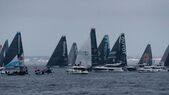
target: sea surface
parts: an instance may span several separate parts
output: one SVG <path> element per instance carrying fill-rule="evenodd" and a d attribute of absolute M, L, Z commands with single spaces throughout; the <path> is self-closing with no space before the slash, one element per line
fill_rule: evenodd
<path fill-rule="evenodd" d="M 112 72 L 89 72 L 91 73 L 85 75 L 77 74 L 69 74 L 66 72 L 66 68 L 55 68 L 53 69 L 54 73 L 50 74 L 42 75 L 35 75 L 33 71 L 34 71 L 34 67 L 29 66 L 29 75 L 21 76 L 14 76 L 0 75 L 0 95 L 169 95 L 169 72 L 149 73 L 127 72 L 118 73 Z"/>

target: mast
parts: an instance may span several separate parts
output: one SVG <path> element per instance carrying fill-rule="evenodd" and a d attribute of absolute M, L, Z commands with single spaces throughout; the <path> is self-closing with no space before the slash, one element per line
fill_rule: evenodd
<path fill-rule="evenodd" d="M 67 47 L 66 36 L 62 36 L 60 40 L 53 53 L 48 62 L 46 66 L 48 67 L 57 66 L 61 66 L 59 67 L 66 66 L 68 65 L 68 60 Z"/>
<path fill-rule="evenodd" d="M 110 51 L 109 44 L 109 39 L 108 35 L 105 35 L 102 40 L 98 48 L 98 64 L 101 65 L 107 64 L 108 55 Z"/>
<path fill-rule="evenodd" d="M 115 43 L 112 49 L 109 54 L 108 59 L 108 64 L 110 64 L 121 63 L 120 67 L 127 66 L 127 58 L 126 49 L 125 36 L 123 32 L 118 38 Z"/>
<path fill-rule="evenodd" d="M 152 56 L 151 45 L 149 43 L 146 47 L 146 48 L 138 64 L 144 64 L 150 66 L 152 65 Z"/>
<path fill-rule="evenodd" d="M 12 41 L 12 42 L 9 47 L 6 53 L 6 55 L 4 59 L 4 66 L 11 62 L 14 58 L 18 58 L 16 59 L 23 62 L 24 58 L 23 57 L 23 52 L 24 54 L 23 49 L 22 42 L 21 33 L 19 32 L 17 32 L 13 40 Z"/>
<path fill-rule="evenodd" d="M 98 55 L 97 44 L 96 35 L 95 28 L 92 28 L 90 34 L 91 43 L 91 47 L 92 61 L 92 66 L 94 66 L 98 64 Z"/>
<path fill-rule="evenodd" d="M 169 44 L 165 51 L 161 60 L 160 63 L 161 64 L 167 67 L 169 67 Z"/>
<path fill-rule="evenodd" d="M 74 42 L 72 45 L 72 46 L 69 53 L 68 60 L 68 64 L 72 66 L 76 64 L 75 63 L 78 51 L 77 46 L 78 45 Z"/>

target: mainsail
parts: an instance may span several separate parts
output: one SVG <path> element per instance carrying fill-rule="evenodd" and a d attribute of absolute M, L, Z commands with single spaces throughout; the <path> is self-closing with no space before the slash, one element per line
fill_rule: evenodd
<path fill-rule="evenodd" d="M 12 67 L 18 66 L 18 64 L 23 65 L 24 61 L 24 54 L 22 42 L 21 33 L 19 32 L 18 31 L 14 38 L 7 51 L 3 62 L 4 62 L 4 66 L 7 67 L 9 66 Z"/>
<path fill-rule="evenodd" d="M 105 35 L 102 40 L 98 48 L 98 64 L 101 65 L 107 64 L 108 55 L 110 51 L 109 44 L 109 39 L 108 35 Z"/>
<path fill-rule="evenodd" d="M 111 64 L 122 63 L 118 66 L 120 67 L 127 66 L 127 60 L 126 49 L 125 36 L 123 32 L 118 38 L 113 47 L 109 54 L 108 59 L 108 64 Z"/>
<path fill-rule="evenodd" d="M 72 66 L 76 64 L 75 63 L 77 55 L 78 49 L 77 48 L 77 44 L 75 43 L 73 43 L 69 53 L 68 60 L 68 64 Z"/>
<path fill-rule="evenodd" d="M 161 60 L 160 63 L 161 64 L 167 67 L 169 67 L 169 44 L 168 47 L 167 47 Z"/>
<path fill-rule="evenodd" d="M 138 64 L 144 64 L 150 66 L 152 65 L 152 56 L 151 45 L 149 43 L 146 47 L 146 48 Z"/>
<path fill-rule="evenodd" d="M 98 55 L 97 44 L 96 35 L 95 28 L 92 28 L 90 34 L 91 44 L 91 48 L 92 62 L 92 66 L 94 66 L 98 64 Z"/>
<path fill-rule="evenodd" d="M 86 68 L 90 68 L 92 64 L 91 61 L 91 45 L 90 40 L 91 42 L 90 37 L 82 46 L 79 50 L 77 54 L 77 58 L 75 64 L 76 65 L 81 66 L 85 66 Z"/>
<path fill-rule="evenodd" d="M 3 61 L 7 52 L 8 46 L 8 40 L 6 40 L 1 50 L 0 55 L 0 64 L 1 68 L 3 65 Z"/>
<path fill-rule="evenodd" d="M 59 67 L 66 66 L 68 65 L 68 60 L 67 47 L 66 36 L 62 36 L 60 40 L 53 53 L 48 62 L 46 66 L 48 67 L 57 66 L 61 66 Z"/>

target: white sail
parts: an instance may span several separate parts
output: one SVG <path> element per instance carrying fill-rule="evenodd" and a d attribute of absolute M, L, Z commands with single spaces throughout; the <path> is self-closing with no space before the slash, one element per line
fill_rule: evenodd
<path fill-rule="evenodd" d="M 76 62 L 75 63 L 76 65 L 85 66 L 86 68 L 90 68 L 91 66 L 91 43 L 90 39 L 91 41 L 90 37 L 82 46 L 79 50 L 77 56 Z"/>

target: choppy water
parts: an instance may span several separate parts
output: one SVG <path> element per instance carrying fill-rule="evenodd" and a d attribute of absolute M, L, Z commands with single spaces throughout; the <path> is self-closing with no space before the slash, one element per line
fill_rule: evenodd
<path fill-rule="evenodd" d="M 64 68 L 56 68 L 58 69 L 54 69 L 54 73 L 53 74 L 45 75 L 35 75 L 30 69 L 30 74 L 25 76 L 12 76 L 0 75 L 0 95 L 169 95 L 169 72 L 153 73 L 141 73 L 133 72 L 115 73 L 111 72 L 103 73 L 98 73 L 92 72 L 86 75 L 80 75 L 68 74 L 66 73 Z"/>

